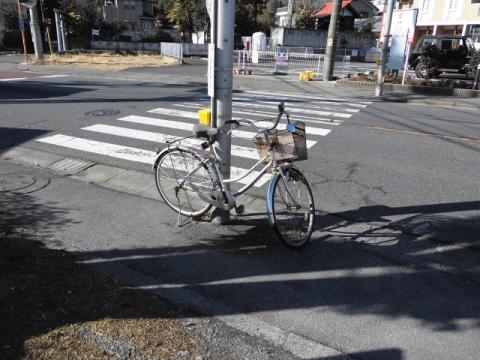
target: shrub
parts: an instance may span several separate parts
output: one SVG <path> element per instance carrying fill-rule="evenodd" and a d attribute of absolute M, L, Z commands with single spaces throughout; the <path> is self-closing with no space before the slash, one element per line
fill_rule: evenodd
<path fill-rule="evenodd" d="M 468 64 L 467 69 L 468 76 L 471 78 L 474 78 L 475 76 L 476 71 L 477 67 L 480 63 L 480 50 L 477 50 L 472 57 Z"/>

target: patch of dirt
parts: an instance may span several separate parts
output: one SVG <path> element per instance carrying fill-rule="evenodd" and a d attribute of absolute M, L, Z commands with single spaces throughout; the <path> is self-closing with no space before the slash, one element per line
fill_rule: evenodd
<path fill-rule="evenodd" d="M 86 54 L 48 55 L 44 60 L 40 61 L 33 60 L 29 63 L 36 65 L 62 65 L 95 69 L 102 70 L 119 71 L 134 67 L 152 67 L 175 66 L 179 65 L 178 60 L 173 58 L 159 55 L 149 55 L 145 54 L 131 55 L 125 55 L 108 53 L 96 54 Z"/>
<path fill-rule="evenodd" d="M 206 351 L 206 345 L 199 335 L 185 324 L 186 313 L 174 306 L 143 291 L 126 287 L 119 283 L 112 277 L 99 273 L 66 251 L 49 249 L 31 233 L 17 229 L 13 230 L 0 228 L 0 358 L 4 360 L 22 358 L 33 359 L 99 359 L 124 358 L 126 352 L 130 358 L 175 359 L 181 354 L 181 359 L 199 359 Z"/>

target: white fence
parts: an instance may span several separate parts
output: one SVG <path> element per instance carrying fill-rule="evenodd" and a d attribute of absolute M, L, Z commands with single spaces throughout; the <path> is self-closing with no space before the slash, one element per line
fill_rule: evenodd
<path fill-rule="evenodd" d="M 324 55 L 318 54 L 283 52 L 239 50 L 234 52 L 234 67 L 244 70 L 250 70 L 254 72 L 273 73 L 298 73 L 302 71 L 312 71 L 318 75 L 323 71 L 324 61 Z"/>
<path fill-rule="evenodd" d="M 299 53 L 295 52 L 265 51 L 239 50 L 234 52 L 234 57 L 233 66 L 238 69 L 247 70 L 258 73 L 299 73 L 303 71 L 313 71 L 317 76 L 323 73 L 324 68 L 325 54 L 313 54 L 306 52 Z M 350 69 L 351 55 L 344 55 L 341 59 L 342 62 L 341 67 L 337 68 L 336 74 L 340 73 L 342 77 L 348 76 Z"/>
<path fill-rule="evenodd" d="M 183 58 L 183 47 L 181 43 L 172 43 L 162 42 L 161 45 L 161 54 L 164 55 L 172 57 L 180 60 L 180 62 Z"/>

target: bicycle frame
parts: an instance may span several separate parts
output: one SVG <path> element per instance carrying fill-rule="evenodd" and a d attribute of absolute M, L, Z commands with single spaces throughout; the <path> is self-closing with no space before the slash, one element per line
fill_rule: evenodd
<path fill-rule="evenodd" d="M 215 179 L 220 186 L 220 189 L 223 199 L 219 199 L 214 196 L 207 197 L 197 191 L 197 195 L 210 204 L 228 211 L 236 206 L 236 198 L 243 194 L 255 184 L 269 169 L 273 169 L 275 176 L 281 176 L 289 197 L 295 202 L 294 198 L 286 185 L 285 176 L 282 170 L 282 166 L 278 166 L 274 155 L 273 150 L 269 150 L 267 154 L 256 162 L 253 166 L 240 176 L 235 178 L 224 179 L 219 168 L 219 161 L 220 157 L 216 150 L 216 142 L 208 144 L 214 155 L 213 162 L 210 157 L 200 152 L 198 148 L 192 145 L 180 144 L 175 145 L 176 148 L 193 152 L 201 159 L 203 159 L 197 167 L 189 172 L 178 185 L 182 187 L 190 176 L 191 176 L 205 165 L 214 175 Z M 263 163 L 270 156 L 270 160 L 258 173 L 254 179 L 246 184 L 236 192 L 231 192 L 228 188 L 229 184 L 238 182 L 244 179 Z M 157 159 L 154 163 L 154 168 L 158 165 L 158 161 L 164 152 L 169 150 L 171 143 L 167 148 L 158 155 Z M 262 130 L 267 131 L 276 128 L 281 117 L 282 113 L 280 113 L 274 125 L 271 129 Z M 288 113 L 284 112 L 287 117 L 287 122 L 289 122 L 289 117 Z M 254 128 L 258 129 L 253 123 L 249 122 Z M 272 184 L 274 179 L 270 180 Z M 213 191 L 211 195 L 215 195 Z"/>

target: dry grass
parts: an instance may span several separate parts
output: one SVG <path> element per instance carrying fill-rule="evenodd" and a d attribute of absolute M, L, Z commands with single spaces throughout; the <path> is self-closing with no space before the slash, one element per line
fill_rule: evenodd
<path fill-rule="evenodd" d="M 166 56 L 141 54 L 137 55 L 124 55 L 118 54 L 104 53 L 102 54 L 80 54 L 52 55 L 48 56 L 42 61 L 33 61 L 30 63 L 37 65 L 61 65 L 105 70 L 118 71 L 134 67 L 152 67 L 175 66 L 179 64 L 178 60 Z"/>
<path fill-rule="evenodd" d="M 23 358 L 30 359 L 108 359 L 116 357 L 104 342 L 126 344 L 134 349 L 133 357 L 170 359 L 175 357 L 179 350 L 189 354 L 188 358 L 193 359 L 204 352 L 203 343 L 195 331 L 187 327 L 182 319 L 188 317 L 181 310 L 143 291 L 125 287 L 109 276 L 98 273 L 92 268 L 79 262 L 75 257 L 65 251 L 48 249 L 31 234 L 21 231 L 4 231 L 0 228 L 0 354 L 2 360 Z"/>

